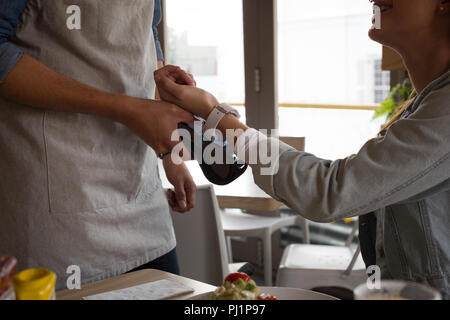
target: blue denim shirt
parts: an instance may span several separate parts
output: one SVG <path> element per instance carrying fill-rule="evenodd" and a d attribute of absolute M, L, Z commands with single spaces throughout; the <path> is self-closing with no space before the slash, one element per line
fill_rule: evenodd
<path fill-rule="evenodd" d="M 29 0 L 0 0 L 0 82 L 1 84 L 10 71 L 22 56 L 23 52 L 20 48 L 8 42 L 9 38 L 14 35 L 15 30 L 19 22 L 19 19 L 23 12 Z M 153 30 L 158 60 L 162 60 L 164 59 L 161 45 L 158 39 L 158 34 L 157 27 L 161 20 L 161 7 L 160 0 L 155 0 L 155 7 L 153 17 Z"/>

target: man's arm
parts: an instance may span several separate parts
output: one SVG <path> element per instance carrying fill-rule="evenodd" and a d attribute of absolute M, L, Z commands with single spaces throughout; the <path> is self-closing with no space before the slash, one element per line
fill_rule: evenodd
<path fill-rule="evenodd" d="M 19 22 L 19 19 L 23 12 L 28 0 L 0 0 L 0 84 L 12 68 L 23 55 L 23 51 L 18 47 L 12 44 L 8 41 L 14 34 L 16 28 Z"/>
<path fill-rule="evenodd" d="M 156 49 L 158 64 L 158 68 L 162 67 L 164 63 L 164 56 L 161 44 L 159 40 L 157 28 L 162 19 L 162 15 L 161 6 L 160 0 L 155 0 L 155 4 L 153 16 L 153 21 L 152 26 L 154 37 L 154 38 Z"/>
<path fill-rule="evenodd" d="M 158 152 L 163 153 L 171 150 L 176 143 L 170 140 L 172 133 L 177 127 L 179 122 L 189 122 L 193 121 L 192 115 L 171 104 L 161 101 L 142 99 L 116 94 L 111 94 L 83 84 L 63 76 L 51 70 L 30 56 L 24 55 L 22 50 L 8 41 L 13 34 L 28 0 L 0 0 L 0 97 L 13 102 L 34 107 L 66 112 L 83 113 L 103 117 L 126 125 L 137 135 Z"/>
<path fill-rule="evenodd" d="M 130 128 L 135 134 L 139 136 L 157 152 L 162 153 L 170 151 L 177 143 L 171 141 L 170 137 L 180 122 L 193 122 L 192 115 L 172 104 L 166 102 L 136 98 L 123 95 L 108 93 L 83 84 L 56 73 L 28 55 L 23 55 L 0 85 L 0 97 L 14 102 L 33 107 L 67 112 L 82 113 L 103 117 L 123 124 Z"/>
<path fill-rule="evenodd" d="M 155 44 L 156 48 L 157 62 L 157 69 L 164 67 L 164 56 L 161 44 L 159 40 L 158 31 L 157 27 L 161 21 L 162 17 L 161 6 L 160 0 L 156 0 L 155 2 L 155 6 L 153 15 L 153 19 L 152 26 Z M 155 94 L 155 99 L 159 100 L 160 98 L 159 93 L 157 88 L 156 87 Z"/>
<path fill-rule="evenodd" d="M 65 77 L 51 70 L 30 56 L 23 55 L 0 85 L 0 96 L 13 102 L 34 107 L 50 109 L 58 111 L 73 112 L 90 114 L 107 118 L 122 123 L 131 112 L 130 107 L 133 98 L 125 96 L 112 94 L 101 91 Z"/>

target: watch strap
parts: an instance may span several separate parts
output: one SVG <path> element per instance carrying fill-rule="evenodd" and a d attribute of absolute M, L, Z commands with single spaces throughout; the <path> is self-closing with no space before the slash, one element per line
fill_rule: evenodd
<path fill-rule="evenodd" d="M 224 116 L 228 114 L 232 114 L 238 118 L 240 118 L 240 115 L 238 111 L 227 104 L 223 103 L 215 107 L 209 115 L 204 128 L 206 134 L 208 137 L 208 131 L 212 129 L 216 129 L 218 125 Z M 211 138 L 213 137 L 209 137 L 207 138 Z"/>

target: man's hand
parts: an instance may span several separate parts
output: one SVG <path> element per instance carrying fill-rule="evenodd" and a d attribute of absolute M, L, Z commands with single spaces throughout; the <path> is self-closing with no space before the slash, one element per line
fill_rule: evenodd
<path fill-rule="evenodd" d="M 133 98 L 131 102 L 127 107 L 129 110 L 123 123 L 131 129 L 135 134 L 139 136 L 158 153 L 164 154 L 170 152 L 176 145 L 180 143 L 177 134 L 178 125 L 182 122 L 190 124 L 194 122 L 193 115 L 173 104 L 157 100 L 153 100 L 137 99 Z"/>
<path fill-rule="evenodd" d="M 178 165 L 174 164 L 170 155 L 169 155 L 164 158 L 163 163 L 164 168 L 169 182 L 174 186 L 174 190 L 168 190 L 168 200 L 169 204 L 173 210 L 177 212 L 184 213 L 190 210 L 195 206 L 195 202 L 196 186 L 194 181 L 189 171 L 184 163 Z"/>
<path fill-rule="evenodd" d="M 179 142 L 171 141 L 172 133 L 177 129 L 180 122 L 193 123 L 193 115 L 175 105 L 162 101 L 146 99 L 141 99 L 124 95 L 114 94 L 96 89 L 58 74 L 28 55 L 24 55 L 9 73 L 5 79 L 0 85 L 0 97 L 13 102 L 38 108 L 49 109 L 57 111 L 87 114 L 98 116 L 117 122 L 122 123 L 143 139 L 146 143 L 159 153 L 167 153 Z"/>
<path fill-rule="evenodd" d="M 160 97 L 164 100 L 175 104 L 192 113 L 205 119 L 206 119 L 214 107 L 219 104 L 217 100 L 213 95 L 206 91 L 195 87 L 195 82 L 192 76 L 178 67 L 172 66 L 169 65 L 154 72 L 155 81 L 157 85 Z"/>

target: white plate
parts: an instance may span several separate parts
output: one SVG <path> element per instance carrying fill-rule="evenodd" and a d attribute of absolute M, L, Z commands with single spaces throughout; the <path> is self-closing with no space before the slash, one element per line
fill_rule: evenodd
<path fill-rule="evenodd" d="M 275 296 L 279 300 L 340 300 L 336 298 L 325 294 L 323 294 L 308 290 L 294 288 L 274 287 L 260 287 L 262 293 Z M 187 300 L 211 300 L 211 295 L 213 291 L 205 293 L 190 298 Z"/>

